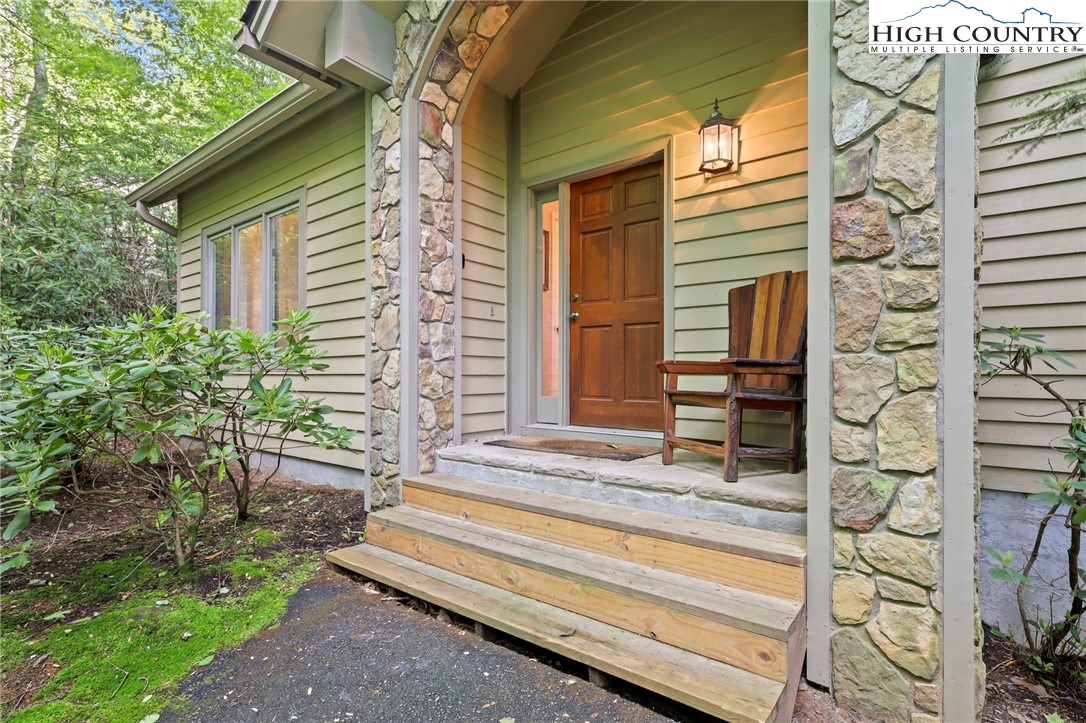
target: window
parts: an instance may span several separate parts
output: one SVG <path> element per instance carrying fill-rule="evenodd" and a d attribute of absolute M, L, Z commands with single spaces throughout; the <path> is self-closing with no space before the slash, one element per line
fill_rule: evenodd
<path fill-rule="evenodd" d="M 233 324 L 257 331 L 270 331 L 273 322 L 302 307 L 302 243 L 301 198 L 297 193 L 290 197 L 278 199 L 214 227 L 205 236 L 205 271 L 206 287 L 205 308 L 211 317 L 211 324 L 217 328 L 226 328 Z"/>

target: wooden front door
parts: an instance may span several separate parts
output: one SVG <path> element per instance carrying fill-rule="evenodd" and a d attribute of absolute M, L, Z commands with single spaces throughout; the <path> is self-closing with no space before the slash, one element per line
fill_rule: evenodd
<path fill-rule="evenodd" d="M 571 188 L 570 221 L 570 416 L 572 424 L 630 429 L 657 430 L 662 428 L 662 381 L 654 366 L 663 356 L 663 254 L 662 213 L 663 193 L 662 162 L 655 162 L 574 184 Z"/>

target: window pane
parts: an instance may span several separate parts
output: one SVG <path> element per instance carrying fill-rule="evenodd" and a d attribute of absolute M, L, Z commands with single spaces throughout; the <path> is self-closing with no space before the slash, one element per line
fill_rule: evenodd
<path fill-rule="evenodd" d="M 560 319 L 561 307 L 559 295 L 559 278 L 560 260 L 558 244 L 559 234 L 559 201 L 543 203 L 541 210 L 542 216 L 543 237 L 541 241 L 542 254 L 542 387 L 541 392 L 543 397 L 556 397 L 559 392 L 560 368 Z"/>
<path fill-rule="evenodd" d="M 273 308 L 271 317 L 273 321 L 286 317 L 289 312 L 299 308 L 299 209 L 293 209 L 271 217 L 270 222 L 272 261 L 272 272 Z"/>
<path fill-rule="evenodd" d="M 226 328 L 230 326 L 231 312 L 231 237 L 229 232 L 213 239 L 211 243 L 213 277 L 212 306 L 210 311 L 215 328 Z"/>
<path fill-rule="evenodd" d="M 263 329 L 263 250 L 262 223 L 258 221 L 252 224 L 238 228 L 239 251 L 238 270 L 239 300 L 239 308 L 237 312 L 237 321 L 240 326 L 258 331 Z"/>

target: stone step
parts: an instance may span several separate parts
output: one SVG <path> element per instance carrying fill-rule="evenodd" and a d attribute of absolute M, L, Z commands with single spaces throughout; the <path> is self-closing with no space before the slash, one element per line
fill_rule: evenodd
<path fill-rule="evenodd" d="M 798 602 L 804 599 L 805 538 L 620 506 L 436 473 L 404 479 L 403 495 L 406 506 L 582 550 Z"/>
<path fill-rule="evenodd" d="M 805 625 L 803 604 L 592 553 L 411 508 L 401 507 L 374 512 L 367 520 L 367 542 L 408 557 L 649 637 L 781 682 L 788 681 L 792 645 L 801 638 L 797 630 Z"/>
<path fill-rule="evenodd" d="M 806 473 L 789 474 L 772 462 L 744 462 L 738 483 L 724 483 L 719 466 L 695 454 L 679 451 L 674 465 L 663 466 L 658 455 L 628 462 L 516 449 L 473 443 L 439 450 L 435 471 L 476 480 L 548 492 L 623 506 L 700 519 L 712 520 L 764 530 L 804 536 L 806 529 Z"/>
<path fill-rule="evenodd" d="M 327 557 L 332 563 L 513 636 L 585 664 L 591 668 L 642 687 L 724 720 L 747 723 L 791 720 L 796 684 L 787 685 L 543 602 L 368 544 L 330 552 Z M 799 666 L 795 664 L 795 678 L 798 682 Z"/>

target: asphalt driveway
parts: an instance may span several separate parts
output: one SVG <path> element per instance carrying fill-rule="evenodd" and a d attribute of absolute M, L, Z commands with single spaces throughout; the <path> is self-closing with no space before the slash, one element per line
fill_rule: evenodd
<path fill-rule="evenodd" d="M 518 652 L 483 640 L 470 631 L 403 604 L 361 580 L 324 569 L 294 596 L 280 624 L 263 632 L 235 650 L 219 654 L 211 664 L 198 670 L 180 686 L 178 697 L 161 716 L 160 721 L 255 721 L 274 723 L 290 721 L 344 723 L 350 721 L 452 723 L 471 721 L 502 723 L 587 722 L 662 723 L 675 720 Z"/>

